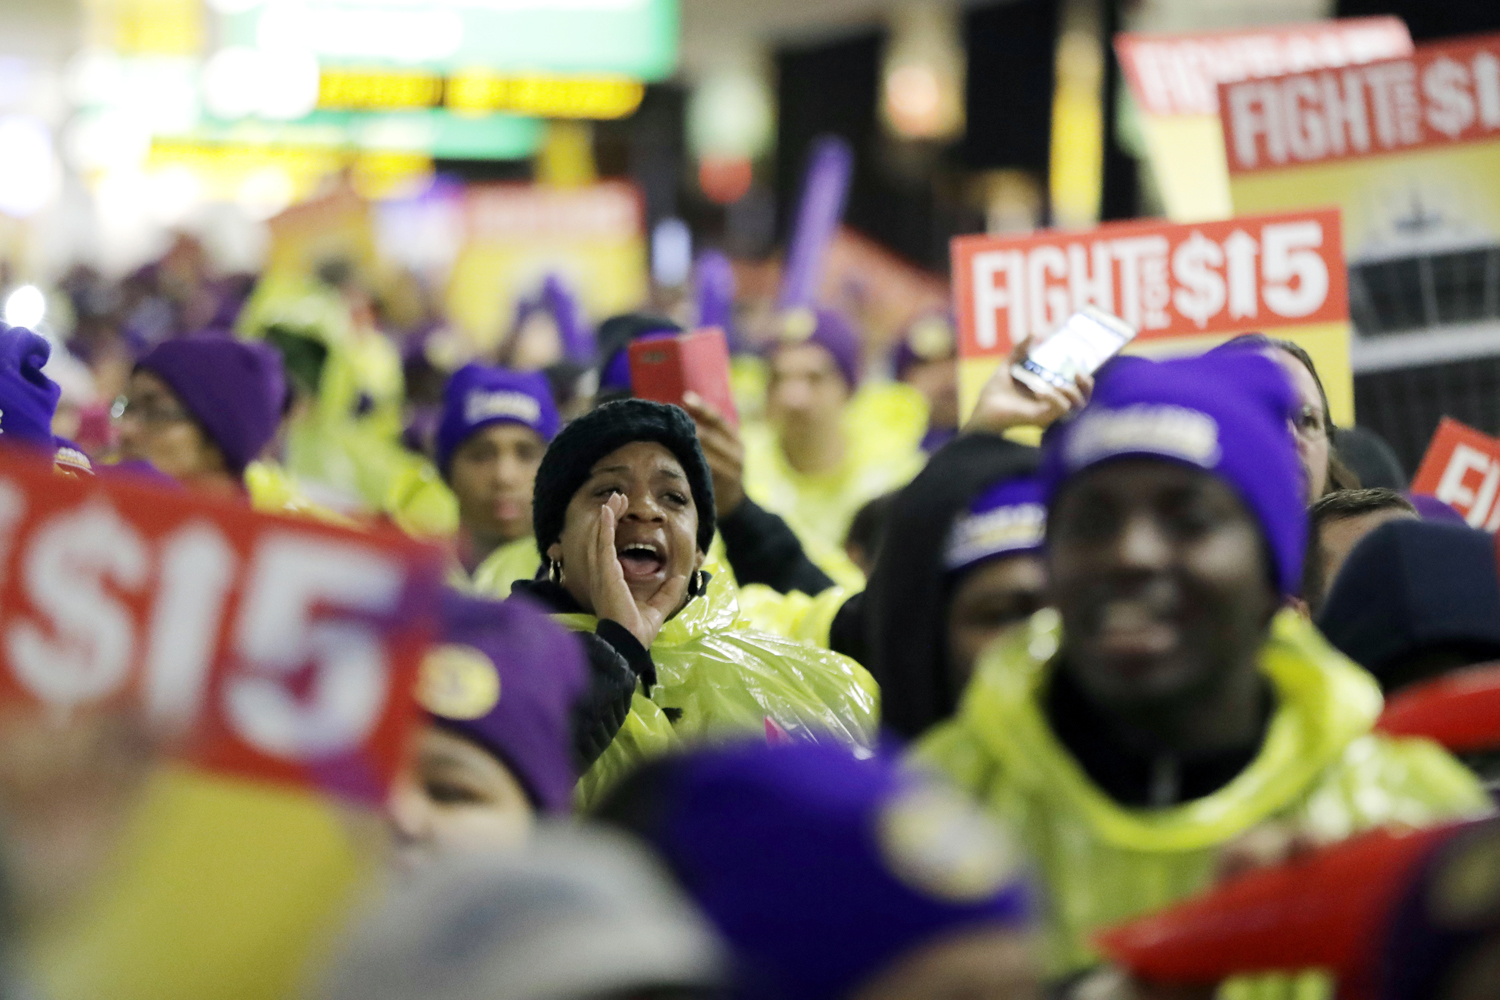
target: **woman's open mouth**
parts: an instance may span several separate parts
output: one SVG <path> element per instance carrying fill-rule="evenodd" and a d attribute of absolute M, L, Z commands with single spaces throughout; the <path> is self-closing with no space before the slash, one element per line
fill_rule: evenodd
<path fill-rule="evenodd" d="M 659 544 L 651 542 L 630 542 L 618 548 L 618 559 L 627 582 L 652 580 L 662 576 L 666 563 L 665 553 Z"/>

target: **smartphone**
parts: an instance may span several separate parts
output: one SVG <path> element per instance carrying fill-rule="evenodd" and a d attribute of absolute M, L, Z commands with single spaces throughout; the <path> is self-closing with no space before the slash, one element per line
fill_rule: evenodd
<path fill-rule="evenodd" d="M 677 335 L 644 338 L 630 344 L 628 355 L 632 392 L 638 398 L 681 405 L 687 392 L 694 392 L 738 430 L 739 420 L 731 389 L 728 347 L 723 332 L 717 328 L 704 328 Z"/>
<path fill-rule="evenodd" d="M 1011 367 L 1011 374 L 1021 383 L 1038 392 L 1072 384 L 1078 374 L 1091 375 L 1135 337 L 1136 331 L 1119 318 L 1093 307 L 1086 307 L 1070 317 L 1061 328 L 1041 343 L 1033 347 L 1024 361 Z"/>

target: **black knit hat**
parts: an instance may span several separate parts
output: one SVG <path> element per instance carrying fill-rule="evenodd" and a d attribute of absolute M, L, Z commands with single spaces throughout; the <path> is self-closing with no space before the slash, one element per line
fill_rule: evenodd
<path fill-rule="evenodd" d="M 603 457 L 628 444 L 640 441 L 658 442 L 672 452 L 684 470 L 698 514 L 697 546 L 706 553 L 716 530 L 714 493 L 710 473 L 691 418 L 678 406 L 637 399 L 628 399 L 604 404 L 567 425 L 551 442 L 536 473 L 533 500 L 533 521 L 538 549 L 546 559 L 546 549 L 562 534 L 567 506 L 579 488 L 586 482 L 594 465 Z"/>

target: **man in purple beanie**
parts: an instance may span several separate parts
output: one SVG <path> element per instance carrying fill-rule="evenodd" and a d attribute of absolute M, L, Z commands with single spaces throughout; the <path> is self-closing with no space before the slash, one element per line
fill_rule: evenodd
<path fill-rule="evenodd" d="M 525 600 L 487 601 L 448 592 L 443 595 L 441 643 L 433 647 L 422 663 L 416 696 L 428 719 L 392 789 L 387 812 L 401 863 L 412 864 L 450 853 L 513 848 L 525 842 L 538 815 L 568 814 L 578 773 L 571 726 L 574 710 L 586 687 L 584 652 L 575 638 Z"/>
<path fill-rule="evenodd" d="M 1433 743 L 1372 732 L 1383 701 L 1373 677 L 1334 650 L 1301 614 L 1285 606 L 1300 584 L 1307 525 L 1304 478 L 1289 420 L 1298 403 L 1282 367 L 1257 353 L 1235 351 L 1161 362 L 1127 358 L 1102 375 L 1088 406 L 1045 438 L 1041 476 L 1047 508 L 1045 558 L 1049 607 L 1000 637 L 982 653 L 957 715 L 925 737 L 917 752 L 1022 831 L 1054 902 L 1048 914 L 1050 972 L 1059 977 L 1080 972 L 1098 960 L 1091 935 L 1102 927 L 1175 902 L 1208 886 L 1228 847 L 1269 820 L 1316 841 L 1393 821 L 1416 825 L 1489 807 L 1483 790 L 1460 764 Z"/>
<path fill-rule="evenodd" d="M 519 372 L 473 363 L 456 371 L 446 383 L 440 422 L 434 439 L 436 468 L 457 499 L 459 516 L 458 557 L 465 570 L 472 574 L 495 550 L 512 543 L 529 543 L 532 532 L 531 500 L 536 473 L 548 445 L 560 428 L 560 419 L 546 376 L 536 372 Z"/>
<path fill-rule="evenodd" d="M 286 385 L 279 355 L 266 345 L 213 337 L 166 340 L 144 356 L 133 371 L 125 394 L 115 405 L 122 461 L 145 461 L 161 473 L 194 489 L 238 497 L 246 496 L 245 471 L 275 437 L 286 398 Z"/>
<path fill-rule="evenodd" d="M 919 443 L 926 429 L 927 411 L 919 393 L 907 386 L 889 385 L 860 392 L 863 370 L 863 343 L 849 322 L 836 311 L 803 307 L 790 310 L 778 319 L 774 339 L 767 353 L 770 370 L 767 398 L 767 427 L 746 426 L 744 491 L 759 505 L 783 517 L 813 550 L 842 550 L 854 515 L 870 500 L 905 485 L 923 465 Z"/>
<path fill-rule="evenodd" d="M 622 783 L 595 815 L 632 831 L 652 845 L 730 945 L 741 973 L 736 996 L 766 1000 L 899 1000 L 967 996 L 1005 1000 L 1032 1000 L 1040 995 L 1031 934 L 1040 902 L 1016 842 L 962 796 L 886 755 L 860 761 L 840 747 L 803 743 L 774 746 L 752 742 L 651 761 Z"/>

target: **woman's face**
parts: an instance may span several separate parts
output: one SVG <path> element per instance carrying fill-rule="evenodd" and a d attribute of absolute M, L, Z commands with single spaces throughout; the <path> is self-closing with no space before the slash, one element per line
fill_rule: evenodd
<path fill-rule="evenodd" d="M 562 564 L 562 584 L 587 612 L 595 611 L 592 596 L 596 582 L 589 573 L 597 547 L 600 512 L 607 500 L 617 494 L 625 498 L 625 507 L 615 528 L 613 550 L 627 587 L 638 605 L 645 605 L 670 578 L 692 575 L 701 566 L 704 556 L 697 549 L 698 516 L 688 480 L 679 462 L 665 446 L 654 442 L 632 442 L 603 457 L 594 465 L 590 475 L 568 504 L 561 538 L 548 548 L 548 557 Z"/>
<path fill-rule="evenodd" d="M 225 472 L 224 459 L 167 384 L 148 371 L 140 370 L 131 374 L 125 396 L 116 406 L 120 456 L 124 460 L 146 460 L 160 472 L 181 482 L 190 483 L 205 476 Z"/>
<path fill-rule="evenodd" d="M 1325 493 L 1327 487 L 1330 447 L 1328 431 L 1328 419 L 1316 381 L 1306 367 L 1294 356 L 1280 349 L 1272 348 L 1270 354 L 1287 372 L 1297 396 L 1298 410 L 1292 429 L 1307 485 L 1307 502 L 1309 506 Z"/>
<path fill-rule="evenodd" d="M 411 868 L 431 859 L 456 853 L 516 848 L 524 845 L 536 820 L 533 808 L 520 782 L 498 758 L 475 742 L 430 723 L 419 733 L 412 752 L 395 779 L 388 802 L 388 817 L 399 862 Z"/>

